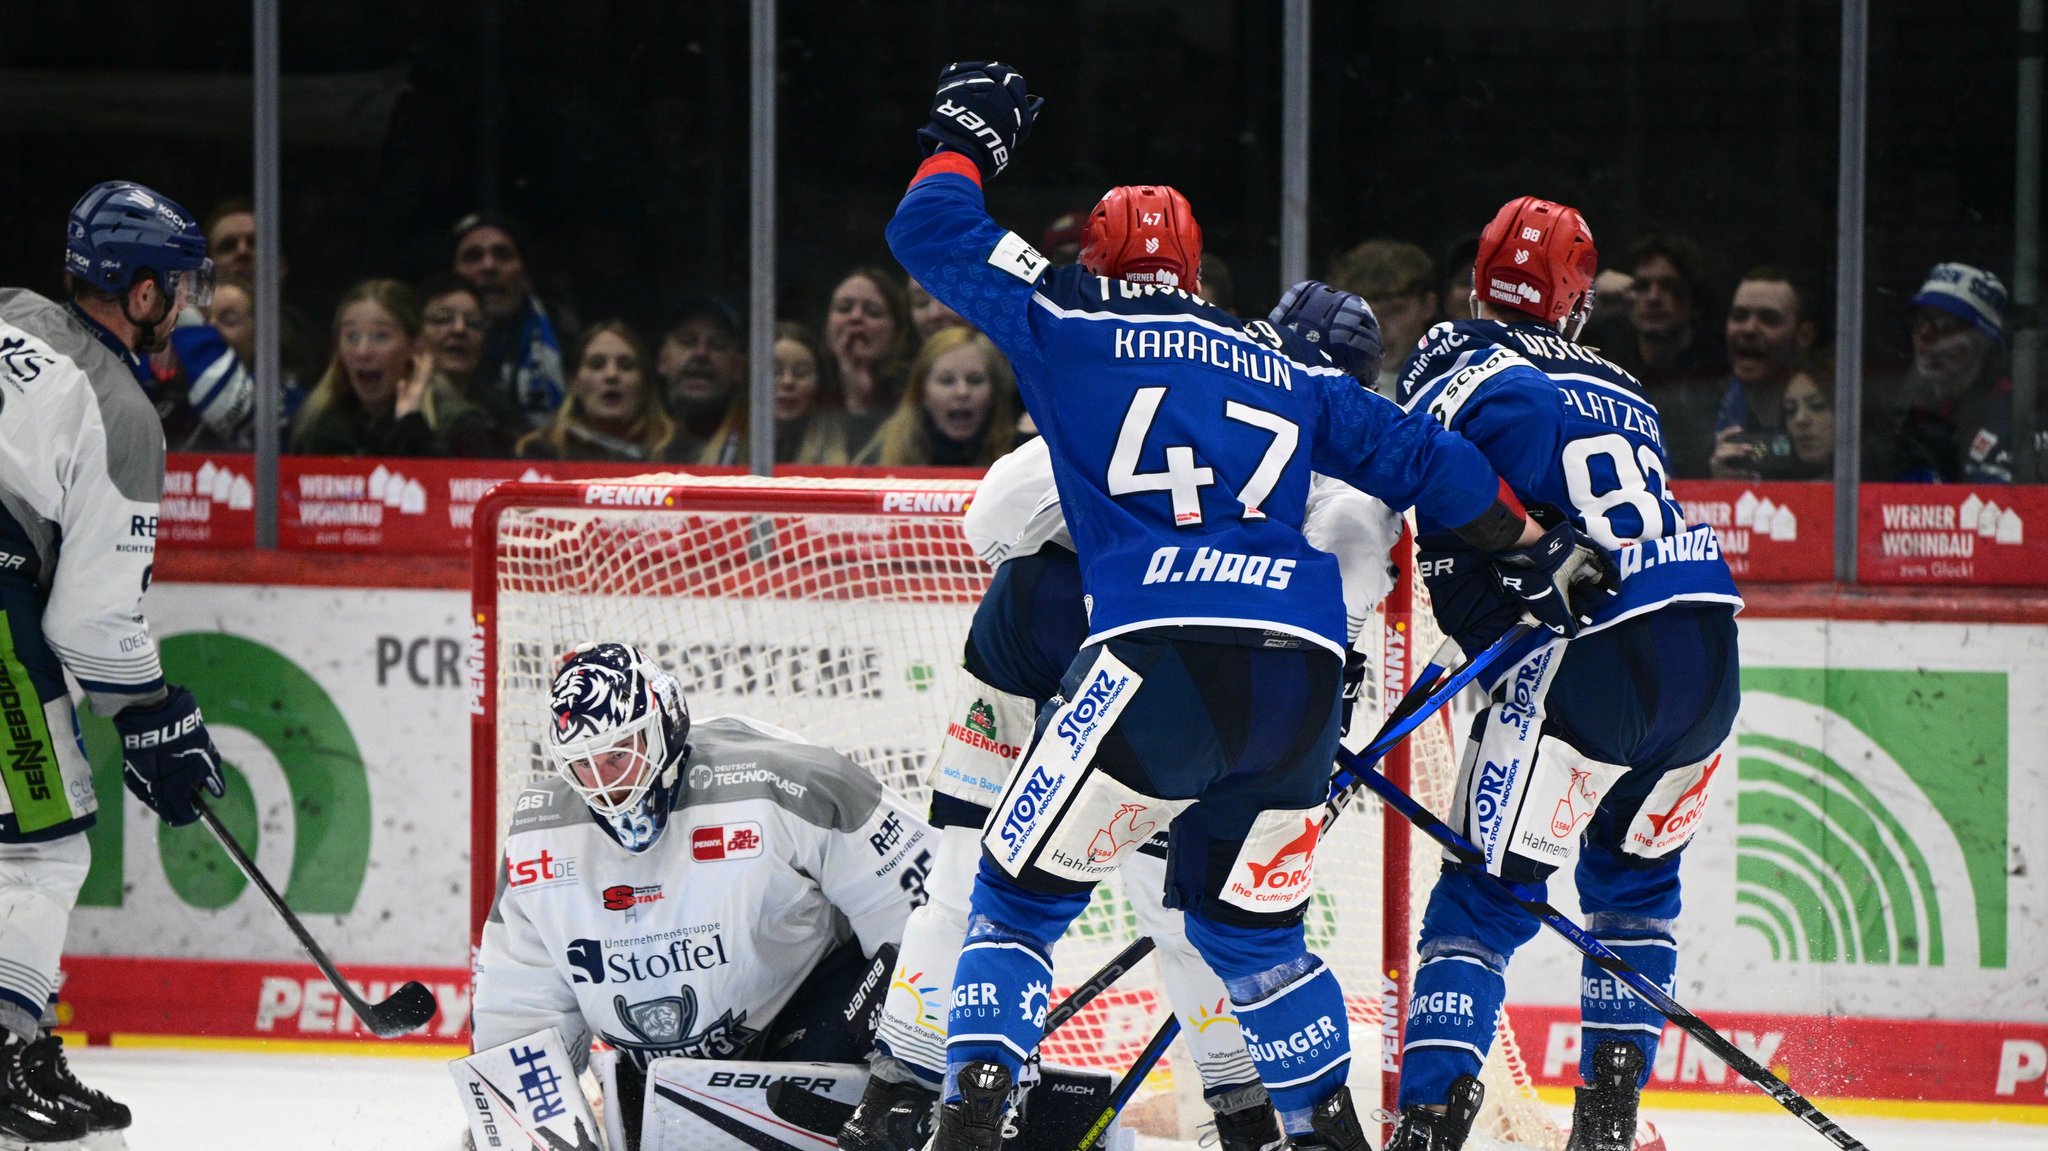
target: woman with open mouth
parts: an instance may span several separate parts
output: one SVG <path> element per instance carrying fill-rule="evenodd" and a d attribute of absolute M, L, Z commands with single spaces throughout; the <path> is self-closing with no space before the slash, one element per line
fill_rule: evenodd
<path fill-rule="evenodd" d="M 855 461 L 886 466 L 929 466 L 986 467 L 1015 445 L 1016 403 L 1014 377 L 1006 360 L 982 333 L 966 327 L 945 327 L 924 343 L 911 367 L 908 384 L 896 409 Z"/>

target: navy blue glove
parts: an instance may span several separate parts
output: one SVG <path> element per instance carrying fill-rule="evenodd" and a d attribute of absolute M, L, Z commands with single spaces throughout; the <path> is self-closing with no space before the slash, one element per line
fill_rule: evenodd
<path fill-rule="evenodd" d="M 1014 69 L 998 62 L 969 61 L 951 64 L 941 71 L 929 123 L 917 131 L 926 157 L 943 147 L 974 159 L 985 183 L 1005 171 L 1019 144 L 1026 139 L 1044 99 L 1027 94 L 1023 76 Z"/>
<path fill-rule="evenodd" d="M 1549 529 L 1535 544 L 1523 549 L 1499 553 L 1493 557 L 1493 575 L 1501 591 L 1521 604 L 1541 625 L 1568 638 L 1577 634 L 1601 606 L 1618 594 L 1618 575 L 1602 549 L 1567 521 Z"/>
<path fill-rule="evenodd" d="M 1355 648 L 1347 648 L 1343 667 L 1340 712 L 1340 735 L 1349 735 L 1355 710 L 1361 697 L 1367 669 L 1366 656 Z"/>
<path fill-rule="evenodd" d="M 165 702 L 149 709 L 133 705 L 116 713 L 112 720 L 122 739 L 125 783 L 128 789 L 173 827 L 192 823 L 200 817 L 193 801 L 194 788 L 202 786 L 217 799 L 224 795 L 224 783 L 220 768 L 221 757 L 207 731 L 195 700 L 186 688 L 172 687 Z"/>
<path fill-rule="evenodd" d="M 1481 652 L 1523 618 L 1522 601 L 1505 596 L 1493 575 L 1493 557 L 1463 546 L 1452 533 L 1428 533 L 1418 541 L 1417 568 L 1428 591 L 1432 613 L 1442 633 L 1454 639 L 1464 652 Z"/>
<path fill-rule="evenodd" d="M 1384 352 L 1380 326 L 1368 303 L 1360 296 L 1314 280 L 1305 280 L 1290 287 L 1268 317 L 1274 325 L 1289 327 L 1322 349 L 1335 365 L 1370 388 L 1380 373 Z"/>

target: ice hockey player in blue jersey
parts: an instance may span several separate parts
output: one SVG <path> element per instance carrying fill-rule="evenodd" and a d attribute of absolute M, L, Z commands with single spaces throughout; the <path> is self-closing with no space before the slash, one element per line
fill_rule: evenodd
<path fill-rule="evenodd" d="M 1551 637 L 1497 675 L 1491 707 L 1476 719 L 1448 821 L 1485 852 L 1487 872 L 1536 891 L 1578 845 L 1577 888 L 1590 932 L 1659 985 L 1669 987 L 1675 973 L 1680 852 L 1696 831 L 1739 701 L 1735 614 L 1741 603 L 1711 527 L 1688 525 L 1666 485 L 1666 456 L 1657 413 L 1633 377 L 1574 341 L 1590 308 L 1597 252 L 1580 213 L 1563 205 L 1524 196 L 1505 205 L 1481 235 L 1472 296 L 1473 318 L 1432 327 L 1403 372 L 1400 395 L 1409 411 L 1429 414 L 1479 447 L 1534 517 L 1573 525 L 1598 544 L 1619 575 L 1619 589 L 1572 638 Z M 1494 1033 L 1508 960 L 1540 924 L 1467 865 L 1447 862 L 1427 906 L 1405 1039 L 1400 1090 L 1403 1123 L 1390 1151 L 1453 1151 L 1463 1144 L 1480 1092 L 1476 1077 Z M 1626 1151 L 1635 1143 L 1637 1094 L 1655 1059 L 1663 1018 L 1589 961 L 1584 967 L 1580 1088 L 1570 1146 L 1578 1151 Z M 1522 605 L 1500 593 L 1484 559 L 1429 508 L 1419 513 L 1419 561 L 1440 625 L 1469 652 L 1513 624 Z"/>
<path fill-rule="evenodd" d="M 1127 257 L 1125 246 L 1150 218 L 1186 213 L 1172 233 L 1197 234 L 1186 200 L 1166 187 L 1116 188 L 1092 211 L 1079 267 L 1057 267 L 986 214 L 981 187 L 1009 166 L 1040 105 L 1011 67 L 969 62 L 944 69 L 922 139 L 927 154 L 887 231 L 894 256 L 925 288 L 987 334 L 1012 362 L 1027 406 L 1049 447 L 1057 490 L 1082 568 L 1089 633 L 990 820 L 953 993 L 936 1151 L 991 1151 L 1001 1143 L 1018 1069 L 1036 1046 L 1050 1001 L 1052 943 L 1141 839 L 1111 834 L 1133 812 L 1171 825 L 1167 885 L 1193 943 L 1227 986 L 1251 1056 L 1287 1132 L 1299 1145 L 1358 1151 L 1368 1146 L 1344 1082 L 1350 1056 L 1344 1002 L 1333 972 L 1306 950 L 1301 923 L 1336 739 L 1345 621 L 1336 561 L 1303 541 L 1302 521 L 1310 468 L 1401 508 L 1419 505 L 1529 591 L 1528 610 L 1563 630 L 1577 627 L 1576 585 L 1601 578 L 1596 551 L 1569 525 L 1538 529 L 1468 442 L 1361 389 L 1296 333 L 1238 319 L 1180 288 L 1166 262 Z"/>

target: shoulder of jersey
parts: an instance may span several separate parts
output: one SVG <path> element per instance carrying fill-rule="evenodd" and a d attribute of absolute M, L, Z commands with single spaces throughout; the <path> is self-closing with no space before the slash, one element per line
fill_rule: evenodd
<path fill-rule="evenodd" d="M 127 366 L 116 359 L 64 306 L 27 289 L 0 289 L 0 320 L 46 345 L 50 351 L 70 361 L 71 365 L 90 376 L 105 370 L 117 372 L 124 378 L 131 378 Z"/>
<path fill-rule="evenodd" d="M 589 823 L 588 810 L 582 799 L 566 781 L 555 775 L 551 774 L 528 785 L 515 800 L 513 817 L 507 836 L 555 828 L 579 821 Z"/>
<path fill-rule="evenodd" d="M 827 830 L 851 830 L 865 823 L 881 800 L 882 786 L 872 775 L 835 750 L 805 741 L 787 731 L 743 716 L 723 715 L 692 724 L 679 809 L 746 800 L 767 800 L 797 818 Z"/>

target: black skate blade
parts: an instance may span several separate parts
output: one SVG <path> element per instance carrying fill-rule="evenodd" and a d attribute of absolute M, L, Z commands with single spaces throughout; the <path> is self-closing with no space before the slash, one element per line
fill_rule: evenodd
<path fill-rule="evenodd" d="M 427 987 L 416 981 L 409 981 L 384 1000 L 376 1004 L 360 1003 L 357 1007 L 358 1013 L 371 1032 L 381 1038 L 392 1038 L 411 1033 L 425 1026 L 439 1010 L 437 1000 Z"/>
<path fill-rule="evenodd" d="M 854 1113 L 854 1106 L 814 1093 L 785 1080 L 779 1080 L 766 1087 L 765 1098 L 770 1111 L 778 1117 L 812 1132 L 835 1138 Z"/>

